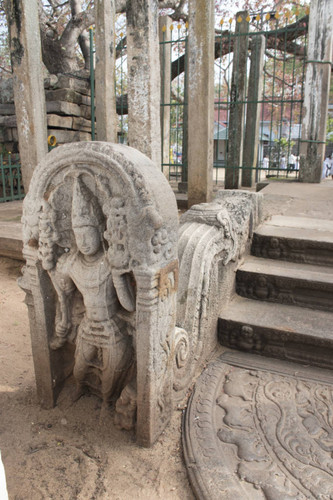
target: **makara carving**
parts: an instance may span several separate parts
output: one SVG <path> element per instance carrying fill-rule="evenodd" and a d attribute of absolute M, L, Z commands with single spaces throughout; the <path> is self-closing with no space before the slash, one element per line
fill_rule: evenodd
<path fill-rule="evenodd" d="M 181 399 L 194 378 L 216 345 L 218 317 L 234 291 L 235 271 L 238 261 L 249 247 L 254 228 L 260 220 L 260 209 L 261 195 L 244 191 L 220 191 L 214 203 L 195 205 L 180 218 L 179 249 L 180 271 L 177 312 L 176 352 L 174 370 L 174 386 L 176 399 Z"/>
<path fill-rule="evenodd" d="M 88 389 L 102 398 L 104 409 L 114 400 L 116 425 L 128 429 L 133 428 L 137 417 L 137 436 L 140 444 L 151 445 L 170 418 L 172 403 L 172 368 L 174 352 L 176 296 L 178 280 L 177 239 L 177 209 L 174 196 L 162 173 L 145 157 L 129 147 L 96 142 L 63 146 L 54 150 L 36 170 L 24 206 L 24 253 L 27 263 L 21 285 L 26 290 L 30 313 L 31 332 L 38 390 L 44 406 L 52 406 L 63 381 L 72 370 L 76 385 L 75 399 Z"/>

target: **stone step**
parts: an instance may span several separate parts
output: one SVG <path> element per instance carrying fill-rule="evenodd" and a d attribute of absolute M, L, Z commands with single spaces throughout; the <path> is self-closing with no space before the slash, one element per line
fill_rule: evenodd
<path fill-rule="evenodd" d="M 245 262 L 239 268 L 236 275 L 236 291 L 238 295 L 257 300 L 266 301 L 324 310 L 333 311 L 333 268 L 306 264 L 294 263 L 286 261 L 277 261 L 249 256 Z"/>
<path fill-rule="evenodd" d="M 253 239 L 251 253 L 256 256 L 260 257 L 312 264 L 329 266 L 333 266 L 333 221 L 322 219 L 322 220 L 300 217 L 273 216 L 271 219 L 260 226 L 256 229 Z"/>
<path fill-rule="evenodd" d="M 239 350 L 303 363 L 307 363 L 325 368 L 333 369 L 333 313 L 287 305 L 255 301 L 240 297 L 235 297 L 221 315 L 218 321 L 218 335 L 219 341 L 222 345 Z"/>

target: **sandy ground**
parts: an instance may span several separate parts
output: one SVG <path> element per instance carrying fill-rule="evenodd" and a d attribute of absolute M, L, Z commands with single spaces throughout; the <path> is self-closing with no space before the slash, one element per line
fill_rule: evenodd
<path fill-rule="evenodd" d="M 180 427 L 182 412 L 176 410 L 170 425 L 151 450 L 136 446 L 133 434 L 114 428 L 111 410 L 105 421 L 99 422 L 100 402 L 95 396 L 85 396 L 73 404 L 65 391 L 60 395 L 57 407 L 51 410 L 43 410 L 39 407 L 36 394 L 28 321 L 27 308 L 24 302 L 24 294 L 16 282 L 22 263 L 0 257 L 0 447 L 6 473 L 9 500 L 34 500 L 49 499 L 60 500 L 175 499 L 185 500 L 194 498 L 188 482 L 182 455 Z"/>

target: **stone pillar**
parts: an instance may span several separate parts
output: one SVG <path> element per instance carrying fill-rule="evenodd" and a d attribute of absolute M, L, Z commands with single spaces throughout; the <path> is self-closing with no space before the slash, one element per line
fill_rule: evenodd
<path fill-rule="evenodd" d="M 228 146 L 227 163 L 228 167 L 225 171 L 225 189 L 238 189 L 239 185 L 239 168 L 242 164 L 243 148 L 244 116 L 244 103 L 246 91 L 247 62 L 248 42 L 248 36 L 249 24 L 246 20 L 248 13 L 244 11 L 236 14 L 236 24 L 235 37 L 233 57 L 233 67 L 230 97 L 230 109 L 228 133 Z"/>
<path fill-rule="evenodd" d="M 188 192 L 188 36 L 186 36 L 185 47 L 185 51 L 184 58 L 185 56 L 184 77 L 184 96 L 183 119 L 183 137 L 182 160 L 183 165 L 182 170 L 182 179 L 181 183 L 178 183 L 178 188 L 179 192 Z"/>
<path fill-rule="evenodd" d="M 332 58 L 333 24 L 333 4 L 331 0 L 312 0 L 310 9 L 306 76 L 305 81 L 304 110 L 302 125 L 302 136 L 300 152 L 300 169 L 299 180 L 305 182 L 320 182 L 325 151 L 326 129 Z"/>
<path fill-rule="evenodd" d="M 160 168 L 161 162 L 160 106 L 160 72 L 158 26 L 157 21 L 158 17 L 157 0 L 131 0 L 127 5 L 127 33 L 128 97 L 128 140 L 130 145 L 145 154 Z"/>
<path fill-rule="evenodd" d="M 188 74 L 188 206 L 203 202 L 210 202 L 212 195 L 213 169 L 213 133 L 214 111 L 214 41 L 215 37 L 214 24 L 214 0 L 189 0 Z"/>
<path fill-rule="evenodd" d="M 251 61 L 248 91 L 248 100 L 246 118 L 246 125 L 243 154 L 243 167 L 252 167 L 252 169 L 242 169 L 242 186 L 249 187 L 253 186 L 255 170 L 257 163 L 259 139 L 259 130 L 261 110 L 261 103 L 257 102 L 262 98 L 264 73 L 263 74 L 264 63 L 265 37 L 262 35 L 257 35 L 252 38 L 251 45 Z"/>
<path fill-rule="evenodd" d="M 26 193 L 28 190 L 33 171 L 36 166 L 47 153 L 47 129 L 44 84 L 42 72 L 42 65 L 41 46 L 38 15 L 38 0 L 18 0 L 14 2 L 8 2 L 8 11 L 7 11 L 11 42 L 10 49 L 13 73 L 13 83 L 15 107 L 17 122 L 20 158 L 22 170 L 23 182 Z"/>
<path fill-rule="evenodd" d="M 95 55 L 96 59 L 95 76 L 96 102 L 96 125 L 97 139 L 100 141 L 117 142 L 117 124 L 118 120 L 116 110 L 115 83 L 115 0 L 95 0 L 95 22 L 96 28 L 95 37 L 96 51 Z"/>
<path fill-rule="evenodd" d="M 165 105 L 170 103 L 171 79 L 171 44 L 169 43 L 171 39 L 171 32 L 170 28 L 172 21 L 169 16 L 161 16 L 159 19 L 159 40 L 161 44 L 160 47 L 160 63 L 161 85 L 161 136 L 162 158 L 162 163 L 169 164 L 170 162 L 169 158 L 170 150 L 170 105 Z M 165 165 L 163 168 L 163 172 L 167 179 L 169 179 L 169 173 L 170 167 Z"/>

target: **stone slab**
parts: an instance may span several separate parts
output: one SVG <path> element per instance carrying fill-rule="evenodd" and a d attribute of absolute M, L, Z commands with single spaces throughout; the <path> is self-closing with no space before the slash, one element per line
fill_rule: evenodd
<path fill-rule="evenodd" d="M 91 102 L 90 97 L 81 94 L 72 89 L 59 89 L 55 90 L 46 90 L 46 101 L 64 101 L 77 104 L 79 105 L 84 104 L 90 106 Z"/>
<path fill-rule="evenodd" d="M 285 261 L 277 261 L 269 259 L 258 258 L 250 256 L 246 261 L 237 271 L 236 282 L 236 292 L 241 296 L 254 299 L 320 309 L 325 310 L 333 311 L 333 268 L 327 267 L 323 267 L 300 263 L 293 263 Z"/>
<path fill-rule="evenodd" d="M 86 142 L 91 141 L 91 134 L 87 132 L 82 132 L 77 130 L 71 130 L 53 129 L 49 128 L 48 131 L 49 135 L 53 135 L 56 137 L 57 141 L 58 144 L 62 144 L 74 142 Z"/>
<path fill-rule="evenodd" d="M 0 228 L 0 256 L 7 257 L 20 260 L 23 260 L 22 249 L 23 249 L 22 236 L 22 227 L 21 223 L 15 222 L 11 222 L 1 221 Z"/>
<path fill-rule="evenodd" d="M 333 380 L 332 371 L 310 368 L 299 364 L 283 362 L 247 354 L 229 352 L 223 355 L 215 362 L 210 364 L 198 380 L 188 405 L 183 421 L 183 441 L 184 455 L 190 481 L 197 499 L 215 500 L 262 499 L 305 500 L 320 498 L 330 499 L 333 481 L 331 450 L 326 441 L 333 431 L 328 402 L 332 400 Z"/>
<path fill-rule="evenodd" d="M 270 219 L 266 221 L 262 228 L 266 228 L 268 226 L 272 226 L 289 228 L 293 228 L 310 230 L 314 230 L 320 233 L 323 232 L 328 232 L 333 238 L 333 224 L 332 220 L 327 219 L 323 219 L 304 217 L 297 217 L 277 215 L 273 215 Z"/>
<path fill-rule="evenodd" d="M 78 117 L 82 116 L 85 118 L 90 118 L 91 112 L 89 106 L 78 105 L 73 103 L 62 101 L 47 101 L 46 104 L 47 113 L 52 113 L 73 116 L 78 116 Z"/>
<path fill-rule="evenodd" d="M 320 229 L 311 228 L 288 227 L 269 225 L 265 225 L 255 230 L 258 235 L 273 237 L 286 238 L 290 238 L 294 239 L 315 241 L 322 242 L 327 242 L 333 244 L 333 232 L 328 230 L 324 228 Z"/>
<path fill-rule="evenodd" d="M 323 283 L 333 284 L 333 270 L 322 266 L 318 266 L 300 263 L 293 263 L 281 261 L 276 262 L 269 259 L 257 258 L 253 256 L 249 256 L 246 261 L 240 266 L 239 271 L 250 273 L 257 273 L 274 276 L 276 275 L 296 280 L 300 279 L 308 282 L 313 281 Z"/>
<path fill-rule="evenodd" d="M 333 266 L 333 223 L 329 220 L 322 220 L 306 218 L 275 216 L 268 222 L 257 228 L 252 243 L 252 254 L 258 257 L 263 257 L 318 265 Z"/>
<path fill-rule="evenodd" d="M 218 324 L 218 338 L 222 345 L 248 352 L 289 360 L 308 363 L 326 368 L 333 368 L 333 313 L 326 311 L 319 311 L 282 304 L 278 306 L 267 302 L 255 301 L 240 297 L 235 297 L 225 310 L 221 313 Z"/>

